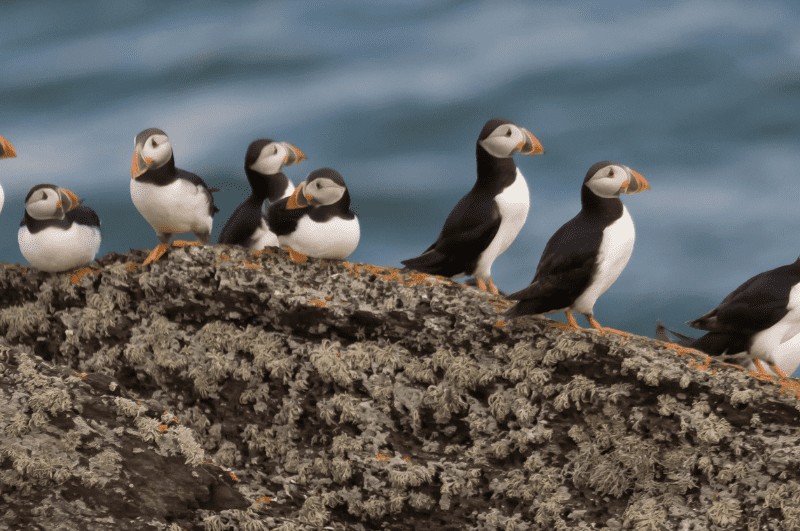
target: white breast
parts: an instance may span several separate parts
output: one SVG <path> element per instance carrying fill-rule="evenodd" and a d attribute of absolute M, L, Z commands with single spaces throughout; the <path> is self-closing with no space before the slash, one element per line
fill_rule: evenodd
<path fill-rule="evenodd" d="M 59 272 L 90 265 L 98 252 L 101 242 L 101 233 L 99 228 L 86 226 L 73 223 L 71 227 L 66 230 L 55 227 L 49 227 L 32 234 L 25 225 L 18 230 L 18 240 L 21 252 L 27 261 L 37 269 L 49 272 Z"/>
<path fill-rule="evenodd" d="M 177 179 L 171 184 L 164 186 L 159 186 L 149 183 L 141 183 L 132 178 L 130 187 L 133 203 L 145 219 L 158 232 L 169 233 L 199 232 L 210 233 L 212 228 L 212 217 L 209 213 L 209 199 L 201 186 L 196 186 L 190 182 L 182 179 Z"/>
<path fill-rule="evenodd" d="M 602 239 L 597 258 L 597 268 L 588 287 L 570 308 L 579 314 L 592 315 L 594 303 L 615 281 L 624 269 L 630 258 L 634 246 L 635 234 L 633 220 L 623 204 L 623 212 L 620 218 L 604 229 Z"/>
<path fill-rule="evenodd" d="M 287 246 L 296 251 L 311 257 L 324 258 L 344 259 L 354 251 L 360 239 L 360 229 L 357 217 L 347 220 L 337 217 L 322 223 L 316 222 L 305 216 L 299 220 L 296 230 L 290 234 L 278 237 L 281 246 Z"/>
<path fill-rule="evenodd" d="M 501 217 L 501 224 L 495 237 L 487 248 L 480 256 L 474 276 L 480 279 L 487 280 L 491 278 L 491 267 L 496 258 L 506 251 L 518 234 L 525 222 L 529 210 L 530 200 L 527 184 L 521 172 L 517 169 L 515 181 L 495 198 Z"/>
<path fill-rule="evenodd" d="M 749 351 L 752 356 L 776 365 L 790 375 L 800 363 L 800 283 L 790 290 L 787 308 L 789 312 L 779 321 L 769 328 L 754 335 L 751 344 Z"/>

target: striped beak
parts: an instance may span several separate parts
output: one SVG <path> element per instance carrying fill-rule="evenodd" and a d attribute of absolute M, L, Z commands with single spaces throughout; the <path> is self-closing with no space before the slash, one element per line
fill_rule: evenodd
<path fill-rule="evenodd" d="M 62 188 L 58 188 L 60 199 L 56 206 L 61 209 L 64 213 L 68 212 L 72 210 L 81 204 L 81 200 L 72 192 L 66 189 Z"/>
<path fill-rule="evenodd" d="M 526 129 L 524 128 L 520 128 L 523 133 L 524 141 L 518 147 L 520 153 L 525 155 L 540 154 L 546 153 L 540 141 Z"/>
<path fill-rule="evenodd" d="M 287 142 L 279 142 L 287 151 L 288 155 L 284 161 L 284 165 L 288 166 L 297 164 L 302 161 L 307 159 L 306 155 L 298 148 L 291 144 Z"/>
<path fill-rule="evenodd" d="M 0 136 L 0 159 L 9 158 L 13 158 L 17 156 L 17 154 L 14 148 L 8 140 Z"/>
<path fill-rule="evenodd" d="M 309 206 L 308 200 L 304 190 L 305 188 L 305 180 L 297 186 L 292 194 L 287 201 L 286 208 L 291 209 L 303 208 L 304 207 Z"/>
<path fill-rule="evenodd" d="M 135 179 L 147 170 L 148 163 L 140 154 L 142 146 L 137 146 L 133 156 L 132 164 L 131 169 L 131 178 Z M 152 162 L 152 159 L 149 161 Z"/>
<path fill-rule="evenodd" d="M 625 182 L 622 188 L 625 194 L 629 195 L 645 191 L 650 189 L 650 185 L 641 174 L 627 167 L 626 168 L 632 178 Z"/>

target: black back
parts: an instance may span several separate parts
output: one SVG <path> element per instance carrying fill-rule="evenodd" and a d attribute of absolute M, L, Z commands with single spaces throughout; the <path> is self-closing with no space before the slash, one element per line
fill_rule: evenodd
<path fill-rule="evenodd" d="M 787 306 L 791 289 L 800 282 L 800 258 L 795 262 L 757 275 L 749 279 L 726 297 L 718 307 L 700 318 L 688 323 L 691 327 L 713 332 L 751 336 L 772 326 L 782 319 L 788 312 Z"/>
<path fill-rule="evenodd" d="M 34 234 L 46 228 L 51 227 L 60 228 L 64 230 L 71 228 L 73 223 L 77 223 L 86 226 L 100 228 L 100 219 L 93 209 L 81 205 L 65 213 L 64 219 L 60 220 L 53 219 L 45 220 L 37 220 L 31 217 L 26 211 L 19 227 L 26 226 L 30 233 Z"/>

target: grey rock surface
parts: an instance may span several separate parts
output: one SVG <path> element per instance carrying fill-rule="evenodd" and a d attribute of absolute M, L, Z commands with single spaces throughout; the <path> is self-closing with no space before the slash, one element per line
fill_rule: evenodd
<path fill-rule="evenodd" d="M 254 252 L 222 246 L 172 248 L 161 260 L 141 270 L 144 251 L 106 255 L 91 271 L 51 275 L 16 265 L 0 265 L 0 517 L 0 529 L 182 530 L 339 529 L 608 530 L 800 529 L 800 417 L 797 380 L 758 380 L 742 369 L 648 338 L 563 330 L 551 320 L 529 316 L 511 324 L 498 321 L 507 301 L 444 279 L 361 264 L 314 260 L 295 265 L 281 250 Z"/>

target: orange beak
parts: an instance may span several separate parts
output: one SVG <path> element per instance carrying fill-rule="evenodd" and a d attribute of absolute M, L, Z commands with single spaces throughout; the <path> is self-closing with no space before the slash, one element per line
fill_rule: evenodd
<path fill-rule="evenodd" d="M 134 153 L 132 162 L 131 171 L 131 175 L 132 179 L 136 179 L 138 177 L 147 170 L 147 166 L 151 164 L 153 160 L 152 158 L 143 158 L 139 156 L 139 152 L 137 148 Z M 143 168 L 142 163 L 144 166 Z"/>
<path fill-rule="evenodd" d="M 631 173 L 633 177 L 633 183 L 629 180 L 622 184 L 622 188 L 625 194 L 629 195 L 645 191 L 650 189 L 650 186 L 647 180 L 639 173 L 631 169 Z"/>
<path fill-rule="evenodd" d="M 60 194 L 65 195 L 69 201 L 70 204 L 69 207 L 64 210 L 64 212 L 68 212 L 81 204 L 81 200 L 72 192 L 68 190 L 63 188 L 59 188 Z M 61 200 L 57 204 L 58 208 L 63 208 L 63 204 Z"/>
<path fill-rule="evenodd" d="M 521 127 L 523 134 L 527 138 L 517 146 L 521 154 L 529 155 L 536 154 L 544 154 L 545 151 L 541 143 L 538 139 L 527 130 Z"/>
<path fill-rule="evenodd" d="M 294 191 L 287 201 L 286 208 L 291 209 L 301 208 L 307 206 L 308 206 L 305 200 L 307 196 L 303 192 L 302 196 L 300 195 L 303 190 L 305 186 L 305 182 L 301 182 Z M 298 200 L 301 196 L 303 199 L 302 204 Z"/>
<path fill-rule="evenodd" d="M 139 166 L 138 161 L 139 157 L 138 154 L 138 150 L 134 152 L 131 169 L 131 178 L 134 179 L 140 175 L 142 174 L 139 170 Z"/>
<path fill-rule="evenodd" d="M 9 141 L 4 138 L 0 135 L 0 146 L 2 146 L 2 154 L 0 155 L 0 159 L 5 158 L 13 158 L 17 156 L 17 154 L 14 148 Z"/>
<path fill-rule="evenodd" d="M 287 142 L 280 142 L 289 152 L 284 159 L 284 165 L 294 165 L 307 159 L 306 155 L 297 147 Z"/>

